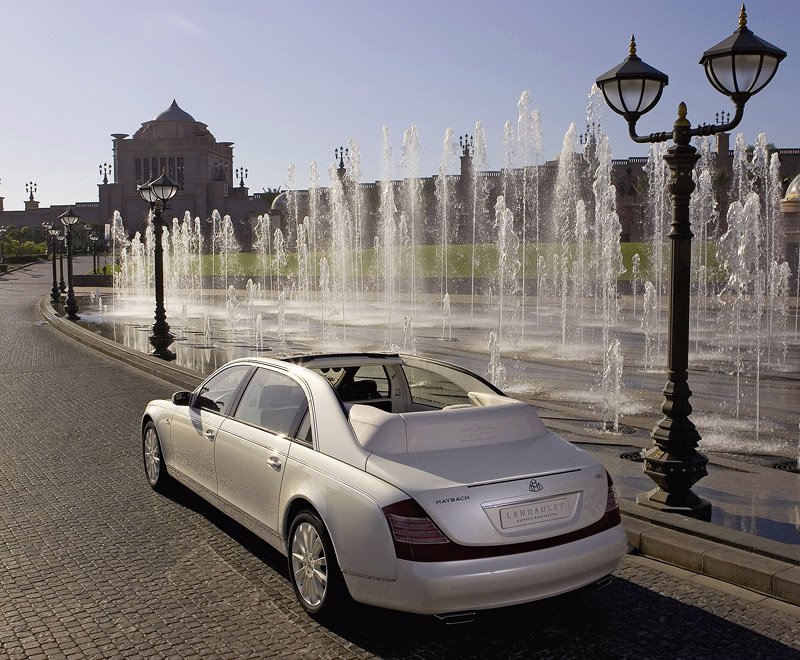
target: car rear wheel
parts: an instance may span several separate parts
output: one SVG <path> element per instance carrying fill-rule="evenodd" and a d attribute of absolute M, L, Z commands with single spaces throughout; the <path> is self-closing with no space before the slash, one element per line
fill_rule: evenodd
<path fill-rule="evenodd" d="M 313 615 L 330 612 L 333 603 L 342 601 L 346 594 L 346 588 L 327 532 L 321 520 L 311 511 L 303 511 L 293 521 L 289 536 L 289 566 L 291 579 L 297 599 L 305 610 Z"/>
<path fill-rule="evenodd" d="M 171 480 L 164 465 L 160 442 L 157 430 L 155 425 L 152 421 L 148 421 L 143 430 L 143 457 L 145 472 L 149 483 L 153 489 L 159 492 L 164 492 L 167 488 Z"/>

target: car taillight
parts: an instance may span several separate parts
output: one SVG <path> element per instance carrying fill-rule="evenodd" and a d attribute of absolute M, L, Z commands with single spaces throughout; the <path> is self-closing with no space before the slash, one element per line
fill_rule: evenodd
<path fill-rule="evenodd" d="M 450 540 L 443 534 L 418 503 L 411 499 L 407 499 L 382 508 L 391 530 L 397 557 L 403 559 L 420 560 L 422 555 L 429 555 L 433 549 L 421 547 L 434 545 L 451 544 Z"/>
<path fill-rule="evenodd" d="M 447 543 L 448 541 L 429 518 L 417 518 L 400 516 L 393 514 L 388 514 L 389 521 L 395 540 L 403 543 L 420 544 L 426 544 Z"/>
<path fill-rule="evenodd" d="M 607 492 L 607 500 L 605 517 L 609 523 L 613 525 L 618 524 L 621 520 L 618 501 L 612 479 L 609 473 L 606 471 L 608 487 Z"/>

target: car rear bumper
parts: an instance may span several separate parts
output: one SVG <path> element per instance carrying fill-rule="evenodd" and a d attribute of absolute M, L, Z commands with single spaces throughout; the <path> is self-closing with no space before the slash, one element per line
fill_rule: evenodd
<path fill-rule="evenodd" d="M 624 528 L 620 525 L 578 541 L 542 550 L 499 557 L 443 562 L 418 562 L 398 560 L 398 578 L 392 581 L 378 580 L 347 574 L 345 578 L 352 597 L 357 601 L 377 606 L 420 614 L 438 614 L 509 606 L 554 596 L 591 584 L 615 570 L 627 547 Z"/>

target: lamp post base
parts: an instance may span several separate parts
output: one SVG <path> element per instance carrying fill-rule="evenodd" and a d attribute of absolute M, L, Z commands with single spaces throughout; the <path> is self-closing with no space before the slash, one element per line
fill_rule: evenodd
<path fill-rule="evenodd" d="M 691 490 L 681 493 L 678 498 L 657 487 L 650 491 L 636 495 L 637 504 L 667 513 L 677 513 L 691 518 L 711 522 L 712 505 L 706 500 L 699 497 Z"/>
<path fill-rule="evenodd" d="M 68 297 L 66 303 L 63 310 L 67 313 L 66 318 L 72 321 L 80 320 L 80 316 L 77 315 L 78 306 L 74 298 Z"/>
<path fill-rule="evenodd" d="M 149 337 L 149 341 L 154 349 L 150 354 L 155 357 L 168 361 L 176 360 L 176 354 L 167 348 L 174 342 L 174 336 L 170 333 L 165 334 L 167 335 L 154 334 Z"/>
<path fill-rule="evenodd" d="M 711 504 L 694 493 L 691 489 L 694 484 L 707 474 L 706 467 L 708 459 L 693 447 L 695 443 L 692 439 L 696 432 L 687 418 L 689 426 L 683 429 L 681 434 L 673 428 L 673 437 L 662 437 L 657 433 L 665 431 L 661 427 L 665 422 L 654 429 L 654 437 L 658 437 L 656 444 L 644 453 L 644 473 L 657 484 L 656 488 L 648 492 L 637 495 L 637 503 L 667 512 L 676 513 L 703 520 L 710 521 L 711 515 Z M 672 451 L 666 451 L 665 446 L 673 447 Z"/>

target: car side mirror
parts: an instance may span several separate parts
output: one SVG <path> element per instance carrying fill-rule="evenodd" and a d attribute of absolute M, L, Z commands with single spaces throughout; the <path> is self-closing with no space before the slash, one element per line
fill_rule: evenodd
<path fill-rule="evenodd" d="M 192 393 L 187 391 L 178 391 L 173 394 L 172 399 L 173 404 L 180 406 L 187 406 L 191 405 L 192 401 Z"/>

